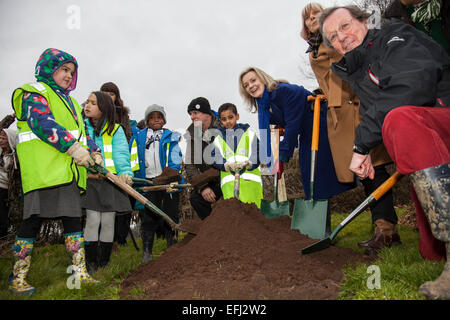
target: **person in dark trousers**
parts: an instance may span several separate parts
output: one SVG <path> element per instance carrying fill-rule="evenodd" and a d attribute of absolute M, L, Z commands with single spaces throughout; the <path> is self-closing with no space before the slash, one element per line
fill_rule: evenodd
<path fill-rule="evenodd" d="M 359 112 L 359 100 L 346 82 L 341 80 L 330 68 L 333 63 L 339 61 L 343 57 L 335 50 L 326 46 L 319 31 L 318 18 L 323 10 L 321 5 L 313 2 L 306 5 L 302 12 L 303 27 L 301 35 L 308 43 L 309 61 L 321 89 L 327 98 L 327 125 L 330 147 L 338 179 L 341 183 L 350 183 L 356 180 L 355 174 L 348 169 L 352 156 L 352 148 L 355 136 L 355 130 L 362 118 Z M 375 227 L 373 236 L 368 240 L 359 242 L 358 246 L 365 249 L 365 254 L 373 255 L 385 247 L 402 244 L 397 229 L 398 218 L 394 208 L 393 190 L 390 190 L 370 208 L 372 216 L 372 223 Z M 361 179 L 367 197 L 390 177 L 386 169 L 386 165 L 392 162 L 383 144 L 381 144 L 371 150 L 371 156 L 375 170 L 375 179 Z"/>
<path fill-rule="evenodd" d="M 182 153 L 178 143 L 181 137 L 178 133 L 163 127 L 167 124 L 165 109 L 161 106 L 154 104 L 146 108 L 145 117 L 147 124 L 147 128 L 135 132 L 130 142 L 130 148 L 132 143 L 136 142 L 139 165 L 139 171 L 135 172 L 135 177 L 152 181 L 165 177 L 174 176 L 180 183 L 184 183 L 180 173 L 182 158 Z M 152 252 L 155 236 L 163 238 L 167 241 L 167 246 L 171 246 L 177 242 L 177 234 L 162 217 L 146 208 L 139 206 L 140 212 L 143 247 L 143 254 L 142 258 L 143 262 L 148 263 L 152 258 Z M 165 213 L 177 224 L 179 221 L 179 193 L 183 190 L 180 189 L 176 190 L 171 190 L 153 191 L 145 192 L 144 196 Z"/>
<path fill-rule="evenodd" d="M 187 180 L 192 184 L 196 176 L 212 168 L 213 159 L 206 159 L 204 153 L 205 149 L 213 142 L 218 133 L 218 129 L 221 125 L 217 115 L 212 111 L 208 100 L 203 97 L 199 97 L 192 100 L 188 106 L 187 111 L 191 118 L 192 123 L 188 128 L 185 137 L 187 143 L 185 165 Z M 192 191 L 189 198 L 190 202 L 200 219 L 204 219 L 210 215 L 212 209 L 211 205 L 217 201 L 222 197 L 222 193 L 220 183 L 220 174 L 217 177 L 203 184 L 196 186 Z"/>
<path fill-rule="evenodd" d="M 332 69 L 339 77 L 348 82 L 361 102 L 360 108 L 363 118 L 357 129 L 350 169 L 361 179 L 374 178 L 374 169 L 369 151 L 380 143 L 384 143 L 400 174 L 409 175 L 413 188 L 412 196 L 417 195 L 416 210 L 418 221 L 424 214 L 429 223 L 428 227 L 434 237 L 447 246 L 440 258 L 448 260 L 442 273 L 436 280 L 424 283 L 419 289 L 419 293 L 430 299 L 450 299 L 450 125 L 450 59 L 446 51 L 429 36 L 413 27 L 397 20 L 384 21 L 380 29 L 369 29 L 367 23 L 370 14 L 363 11 L 356 6 L 344 6 L 325 9 L 319 19 L 320 29 L 326 43 L 344 56 L 341 60 L 333 64 Z M 420 247 L 422 255 L 429 254 Z M 424 230 L 419 230 L 422 240 Z"/>
<path fill-rule="evenodd" d="M 123 101 L 121 97 L 119 87 L 115 83 L 111 82 L 106 82 L 101 86 L 100 91 L 107 93 L 111 97 L 113 101 L 115 106 L 116 116 L 116 123 L 119 123 L 122 127 L 124 131 L 127 141 L 129 142 L 131 138 L 132 134 L 132 128 L 131 128 L 129 115 L 130 111 L 129 107 L 125 106 Z M 114 242 L 120 245 L 127 245 L 127 237 L 130 229 L 131 217 L 131 211 L 125 212 L 117 212 L 115 218 Z M 134 207 L 135 199 L 130 196 L 129 196 L 131 207 Z"/>

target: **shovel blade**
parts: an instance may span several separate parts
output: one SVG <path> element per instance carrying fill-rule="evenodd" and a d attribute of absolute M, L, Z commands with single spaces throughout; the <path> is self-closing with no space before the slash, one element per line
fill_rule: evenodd
<path fill-rule="evenodd" d="M 272 202 L 265 200 L 261 200 L 261 203 L 260 210 L 266 218 L 270 219 L 279 217 L 284 215 L 288 216 L 290 215 L 289 206 L 289 201 L 281 201 L 283 202 L 273 201 Z"/>
<path fill-rule="evenodd" d="M 314 239 L 325 239 L 326 222 L 328 205 L 328 200 L 311 200 L 295 199 L 292 219 L 291 224 L 291 229 L 299 230 L 303 234 L 308 236 Z"/>
<path fill-rule="evenodd" d="M 327 248 L 331 245 L 332 239 L 329 237 L 328 237 L 313 244 L 309 246 L 302 249 L 301 252 L 303 254 L 307 254 L 323 250 Z"/>

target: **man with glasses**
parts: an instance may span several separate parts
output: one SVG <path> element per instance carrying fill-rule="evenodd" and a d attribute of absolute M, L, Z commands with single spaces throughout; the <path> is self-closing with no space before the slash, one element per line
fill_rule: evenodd
<path fill-rule="evenodd" d="M 441 257 L 447 256 L 447 262 L 440 277 L 432 282 L 425 282 L 418 291 L 429 299 L 450 299 L 450 124 L 450 58 L 441 46 L 424 33 L 407 24 L 397 21 L 386 21 L 380 29 L 369 29 L 367 23 L 370 15 L 355 6 L 345 6 L 325 9 L 319 19 L 320 29 L 326 43 L 344 56 L 342 60 L 333 64 L 332 69 L 339 77 L 348 82 L 360 100 L 360 109 L 363 119 L 357 129 L 350 168 L 360 179 L 373 178 L 374 172 L 369 153 L 371 149 L 383 141 L 400 174 L 409 175 L 418 198 L 415 202 L 421 241 L 420 249 L 423 256 L 430 259 L 439 259 L 439 252 L 429 253 L 433 250 L 423 241 L 428 230 L 446 246 Z M 419 223 L 424 212 L 430 225 Z"/>

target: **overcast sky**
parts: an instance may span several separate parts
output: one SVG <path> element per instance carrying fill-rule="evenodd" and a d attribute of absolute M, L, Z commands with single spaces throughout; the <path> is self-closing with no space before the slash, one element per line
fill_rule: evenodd
<path fill-rule="evenodd" d="M 301 85 L 310 90 L 316 89 L 316 82 L 307 79 L 300 68 L 310 69 L 306 59 L 306 42 L 299 37 L 301 25 L 301 9 L 310 1 L 298 0 L 169 0 L 164 1 L 142 0 L 59 0 L 0 0 L 0 41 L 1 51 L 0 104 L 1 118 L 13 112 L 10 101 L 13 90 L 24 83 L 34 81 L 34 67 L 39 56 L 46 48 L 53 47 L 67 52 L 75 56 L 79 64 L 79 75 L 77 87 L 71 95 L 81 103 L 86 100 L 91 91 L 98 90 L 103 83 L 111 81 L 119 86 L 124 104 L 130 107 L 132 119 L 139 120 L 143 118 L 146 107 L 155 103 L 165 107 L 168 119 L 167 128 L 184 131 L 191 122 L 186 110 L 190 101 L 199 96 L 207 97 L 215 111 L 222 103 L 229 102 L 236 104 L 241 116 L 241 121 L 257 127 L 257 116 L 248 112 L 238 92 L 238 74 L 249 65 L 259 67 L 273 76 Z M 350 1 L 318 0 L 325 7 Z"/>

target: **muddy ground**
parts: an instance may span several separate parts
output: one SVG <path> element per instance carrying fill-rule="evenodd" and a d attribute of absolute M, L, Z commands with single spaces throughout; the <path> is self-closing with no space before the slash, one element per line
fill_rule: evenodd
<path fill-rule="evenodd" d="M 190 193 L 186 190 L 181 193 L 180 202 L 180 218 L 196 227 L 200 224 L 199 233 L 194 237 L 188 235 L 183 241 L 171 247 L 158 258 L 147 265 L 142 265 L 124 281 L 121 296 L 125 299 L 132 288 L 139 286 L 146 293 L 139 298 L 146 299 L 282 299 L 337 299 L 339 290 L 339 286 L 343 279 L 342 268 L 346 265 L 371 259 L 360 253 L 350 249 L 333 246 L 320 252 L 302 256 L 301 249 L 316 241 L 302 235 L 297 230 L 290 230 L 290 220 L 286 216 L 271 220 L 266 219 L 254 205 L 243 204 L 233 199 L 219 201 L 207 219 L 200 221 L 191 207 L 188 198 Z M 298 149 L 285 168 L 286 195 L 293 209 L 294 198 L 304 198 L 298 164 Z M 349 214 L 366 198 L 362 185 L 330 199 L 330 207 L 333 212 Z M 393 189 L 395 206 L 411 206 L 408 177 L 404 177 Z M 273 201 L 273 176 L 263 176 L 264 199 Z M 398 223 L 415 227 L 415 214 L 412 210 L 401 218 Z M 387 167 L 389 174 L 396 172 L 393 164 Z M 368 210 L 364 214 L 370 214 Z"/>
<path fill-rule="evenodd" d="M 340 270 L 346 265 L 357 262 L 370 261 L 368 257 L 351 249 L 333 246 L 323 251 L 306 255 L 301 254 L 301 249 L 316 241 L 300 234 L 297 230 L 290 230 L 290 219 L 286 216 L 270 220 L 265 218 L 254 204 L 242 204 L 234 198 L 217 202 L 210 216 L 203 221 L 191 220 L 192 227 L 198 227 L 198 234 L 194 236 L 188 235 L 179 243 L 167 249 L 159 258 L 139 267 L 124 281 L 121 296 L 126 300 L 131 289 L 140 288 L 146 294 L 134 299 L 170 300 L 199 299 L 233 300 L 238 299 L 336 299 L 344 276 Z"/>

